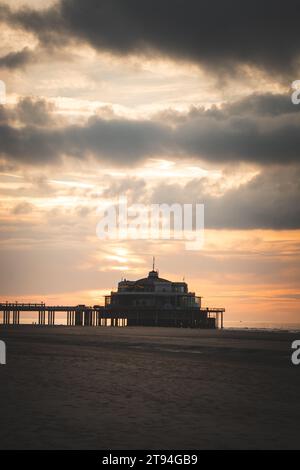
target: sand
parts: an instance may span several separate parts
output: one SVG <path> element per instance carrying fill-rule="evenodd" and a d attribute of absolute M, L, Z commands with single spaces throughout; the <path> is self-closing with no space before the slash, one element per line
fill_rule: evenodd
<path fill-rule="evenodd" d="M 300 338 L 300 333 L 236 331 L 213 331 L 165 328 L 121 328 L 10 326 L 0 326 L 0 338 L 7 344 L 7 365 L 0 365 L 0 449 L 247 449 L 271 449 L 300 448 L 300 367 L 291 364 L 291 341 Z"/>

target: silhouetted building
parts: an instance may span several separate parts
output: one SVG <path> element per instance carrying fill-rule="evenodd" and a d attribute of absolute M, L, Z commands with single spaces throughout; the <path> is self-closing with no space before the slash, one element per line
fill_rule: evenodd
<path fill-rule="evenodd" d="M 130 281 L 125 279 L 118 283 L 118 290 L 105 297 L 105 305 L 103 314 L 109 318 L 126 318 L 128 326 L 132 325 L 155 326 L 167 326 L 190 327 L 213 328 L 223 325 L 223 315 L 224 309 L 220 308 L 215 309 L 202 308 L 201 303 L 201 297 L 196 296 L 194 292 L 189 292 L 187 283 L 183 282 L 173 282 L 163 278 L 159 277 L 159 273 L 155 270 L 153 264 L 153 269 L 149 272 L 148 277 L 140 279 L 136 281 Z"/>

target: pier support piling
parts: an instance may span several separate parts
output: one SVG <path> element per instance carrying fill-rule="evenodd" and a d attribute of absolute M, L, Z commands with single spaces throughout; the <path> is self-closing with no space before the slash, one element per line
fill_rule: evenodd
<path fill-rule="evenodd" d="M 4 310 L 3 313 L 3 324 L 10 324 L 10 311 L 6 310 Z"/>
<path fill-rule="evenodd" d="M 83 326 L 83 312 L 84 311 L 79 310 L 75 311 L 75 326 Z"/>
<path fill-rule="evenodd" d="M 53 326 L 55 323 L 55 311 L 49 310 L 48 313 L 48 325 L 49 325 Z"/>

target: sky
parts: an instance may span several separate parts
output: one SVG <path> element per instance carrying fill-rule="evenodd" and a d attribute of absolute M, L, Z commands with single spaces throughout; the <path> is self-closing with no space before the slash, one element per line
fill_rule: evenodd
<path fill-rule="evenodd" d="M 290 322 L 300 321 L 300 158 L 300 106 L 291 103 L 292 82 L 300 78 L 300 40 L 296 1 L 280 1 L 196 0 L 62 0 L 56 1 L 28 0 L 0 1 L 0 79 L 6 84 L 6 102 L 0 106 L 0 300 L 45 301 L 50 304 L 100 304 L 121 278 L 134 279 L 144 277 L 151 268 L 153 254 L 161 276 L 176 281 L 186 280 L 191 290 L 202 296 L 204 305 L 225 307 L 227 320 Z M 95 233 L 100 211 L 121 197 L 125 195 L 132 204 L 203 203 L 205 208 L 205 243 L 200 251 L 187 251 L 182 240 L 100 240 Z"/>

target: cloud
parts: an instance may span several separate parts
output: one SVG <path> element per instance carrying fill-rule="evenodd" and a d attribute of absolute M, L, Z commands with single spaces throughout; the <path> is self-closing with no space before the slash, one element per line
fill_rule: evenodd
<path fill-rule="evenodd" d="M 199 113 L 177 128 L 176 137 L 177 144 L 182 151 L 191 156 L 198 157 L 208 161 L 222 163 L 238 161 L 251 162 L 261 164 L 299 162 L 300 134 L 299 135 L 300 115 L 276 116 L 269 117 L 237 115 L 229 115 L 223 119 L 203 113 Z"/>
<path fill-rule="evenodd" d="M 152 191 L 151 203 L 204 203 L 205 209 L 205 228 L 210 229 L 273 229 L 277 230 L 290 229 L 300 229 L 300 208 L 298 203 L 300 195 L 300 167 L 284 167 L 265 168 L 262 172 L 247 183 L 235 188 L 226 191 L 222 196 L 210 194 L 206 189 L 212 184 L 204 178 L 193 180 L 183 186 L 172 184 L 159 185 Z"/>
<path fill-rule="evenodd" d="M 299 108 L 292 103 L 290 96 L 284 94 L 274 93 L 267 93 L 263 94 L 256 93 L 245 97 L 236 102 L 226 104 L 224 111 L 229 114 L 242 115 L 271 116 L 277 116 L 285 114 L 295 113 L 299 113 Z"/>
<path fill-rule="evenodd" d="M 37 98 L 29 97 L 19 98 L 19 101 L 12 107 L 0 105 L 0 124 L 19 127 L 30 126 L 32 125 L 38 127 L 61 125 L 61 120 L 55 113 L 56 109 L 52 102 Z"/>
<path fill-rule="evenodd" d="M 165 153 L 165 146 L 171 145 L 169 136 L 170 130 L 161 124 L 146 121 L 138 122 L 121 119 L 116 119 L 108 121 L 99 118 L 95 118 L 82 126 L 71 125 L 61 129 L 43 128 L 32 126 L 27 126 L 23 128 L 18 128 L 7 125 L 0 125 L 0 152 L 4 155 L 24 163 L 39 164 L 56 162 L 64 155 L 72 156 L 78 158 L 84 158 L 92 155 L 99 159 L 108 160 L 117 163 L 129 164 L 134 161 L 156 154 Z"/>
<path fill-rule="evenodd" d="M 218 1 L 220 0 L 189 0 L 184 3 L 180 0 L 154 0 L 150 2 L 142 2 L 138 0 L 77 0 L 61 0 L 57 4 L 41 11 L 25 8 L 12 11 L 6 7 L 2 7 L 2 16 L 10 23 L 35 34 L 41 42 L 49 47 L 59 47 L 67 41 L 74 40 L 87 43 L 99 50 L 106 50 L 118 55 L 137 54 L 159 54 L 178 59 L 186 60 L 201 64 L 212 70 L 225 74 L 242 64 L 258 67 L 268 72 L 282 76 L 289 74 L 294 77 L 299 58 L 300 38 L 298 32 L 299 27 L 297 15 L 298 4 L 297 0 L 287 0 L 283 9 L 281 0 L 267 0 L 263 3 L 258 0 L 247 1 L 242 3 L 238 0 Z"/>
<path fill-rule="evenodd" d="M 298 107 L 290 104 L 290 97 L 286 95 L 254 95 L 235 103 L 225 104 L 220 108 L 213 107 L 207 110 L 200 108 L 192 108 L 190 112 L 180 115 L 175 112 L 176 122 L 157 116 L 152 119 L 131 120 L 114 116 L 108 120 L 95 115 L 82 124 L 69 124 L 58 119 L 50 105 L 38 100 L 34 101 L 23 99 L 13 111 L 0 108 L 0 153 L 3 157 L 20 162 L 37 165 L 59 162 L 62 156 L 69 156 L 81 159 L 92 157 L 115 164 L 129 165 L 152 156 L 186 158 L 197 158 L 210 163 L 226 164 L 233 162 L 248 162 L 263 165 L 299 163 L 300 135 L 300 115 Z M 21 126 L 11 124 L 13 119 L 21 121 Z"/>
<path fill-rule="evenodd" d="M 28 125 L 43 126 L 47 126 L 54 125 L 58 120 L 57 116 L 54 117 L 55 108 L 52 103 L 44 100 L 36 98 L 25 97 L 20 99 L 15 109 L 15 117 L 22 123 Z"/>
<path fill-rule="evenodd" d="M 15 215 L 24 215 L 28 214 L 32 212 L 34 208 L 33 205 L 25 201 L 18 203 L 13 209 L 12 213 Z"/>
<path fill-rule="evenodd" d="M 27 48 L 24 48 L 20 51 L 7 53 L 5 56 L 0 57 L 0 68 L 4 68 L 11 69 L 21 68 L 25 67 L 28 63 L 35 61 L 35 57 L 33 52 Z"/>
<path fill-rule="evenodd" d="M 132 177 L 130 179 L 128 175 L 126 176 L 128 177 L 117 180 L 111 177 L 107 176 L 105 178 L 106 188 L 101 192 L 101 197 L 110 199 L 121 196 L 126 196 L 129 204 L 137 203 L 138 202 L 145 197 L 147 190 L 147 184 L 145 180 L 140 178 Z"/>

